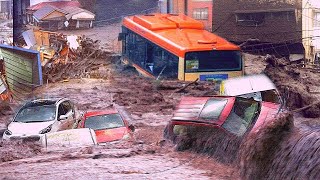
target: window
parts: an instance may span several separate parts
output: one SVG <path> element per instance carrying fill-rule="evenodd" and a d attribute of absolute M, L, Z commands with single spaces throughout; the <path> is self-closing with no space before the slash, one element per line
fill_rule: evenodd
<path fill-rule="evenodd" d="M 67 113 L 72 110 L 72 108 L 71 104 L 67 101 L 66 101 L 62 103 L 62 105 L 66 113 Z"/>
<path fill-rule="evenodd" d="M 293 11 L 281 11 L 277 12 L 269 12 L 268 15 L 269 13 L 269 17 L 270 19 L 279 20 L 285 20 L 290 21 L 295 20 L 295 12 Z"/>
<path fill-rule="evenodd" d="M 200 114 L 200 119 L 209 120 L 218 120 L 220 115 L 224 108 L 227 103 L 227 99 L 212 98 L 210 99 L 209 99 L 202 110 Z"/>
<path fill-rule="evenodd" d="M 126 31 L 125 49 L 124 54 L 132 61 L 152 74 L 156 77 L 160 75 L 160 78 L 164 79 L 168 78 L 172 78 L 174 79 L 178 78 L 178 64 L 179 58 L 173 54 L 139 35 L 127 29 L 122 29 Z"/>
<path fill-rule="evenodd" d="M 120 115 L 118 114 L 105 114 L 107 115 L 103 115 L 88 117 L 85 121 L 85 128 L 90 128 L 94 130 L 111 129 L 115 128 L 124 127 L 125 126 L 123 121 Z"/>
<path fill-rule="evenodd" d="M 233 108 L 226 120 L 222 126 L 225 129 L 231 133 L 240 136 L 244 135 L 251 126 L 253 123 L 256 117 L 259 113 L 259 103 L 256 101 L 248 99 L 242 98 L 236 98 Z"/>
<path fill-rule="evenodd" d="M 238 25 L 243 26 L 258 26 L 262 25 L 265 21 L 265 13 L 238 13 L 240 14 L 236 14 L 236 21 Z"/>
<path fill-rule="evenodd" d="M 314 20 L 314 27 L 320 27 L 320 12 L 316 12 L 318 13 L 315 13 Z"/>
<path fill-rule="evenodd" d="M 215 50 L 211 51 L 207 51 L 191 52 L 186 53 L 185 60 L 185 72 L 204 72 L 223 71 L 240 71 L 242 68 L 242 64 L 241 55 L 239 51 L 220 51 Z"/>
<path fill-rule="evenodd" d="M 208 8 L 195 8 L 197 9 L 193 9 L 193 17 L 194 19 L 203 20 L 207 20 L 208 18 Z"/>

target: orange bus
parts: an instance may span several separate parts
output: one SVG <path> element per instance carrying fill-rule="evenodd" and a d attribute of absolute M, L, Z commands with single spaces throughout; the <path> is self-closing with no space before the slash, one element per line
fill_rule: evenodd
<path fill-rule="evenodd" d="M 146 15 L 137 15 L 124 18 L 122 24 L 122 31 L 119 35 L 119 38 L 122 42 L 122 61 L 135 67 L 139 73 L 145 76 L 166 79 L 177 79 L 185 81 L 192 81 L 197 79 L 202 80 L 223 80 L 232 77 L 242 76 L 244 74 L 243 61 L 239 47 L 216 35 L 204 30 L 204 26 L 202 23 L 182 14 L 177 15 L 171 14 L 148 14 Z"/>

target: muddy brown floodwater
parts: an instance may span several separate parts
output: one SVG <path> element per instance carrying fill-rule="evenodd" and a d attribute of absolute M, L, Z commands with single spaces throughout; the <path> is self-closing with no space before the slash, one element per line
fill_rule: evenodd
<path fill-rule="evenodd" d="M 126 112 L 127 119 L 137 128 L 131 140 L 109 143 L 102 146 L 77 148 L 71 147 L 52 149 L 40 149 L 39 145 L 30 142 L 26 143 L 18 142 L 0 142 L 0 177 L 4 179 L 86 179 L 90 178 L 99 179 L 253 179 L 320 179 L 320 138 L 319 118 L 310 119 L 307 115 L 311 112 L 313 118 L 318 115 L 316 107 L 293 116 L 285 113 L 274 122 L 266 125 L 260 131 L 250 134 L 242 139 L 228 139 L 223 134 L 209 130 L 204 130 L 191 140 L 182 141 L 187 148 L 178 145 L 174 145 L 163 139 L 163 131 L 173 112 L 175 106 L 182 96 L 187 95 L 197 96 L 214 94 L 214 84 L 207 82 L 197 82 L 183 89 L 189 83 L 176 81 L 161 81 L 144 78 L 124 69 L 115 71 L 116 68 L 109 66 L 110 70 L 101 72 L 112 72 L 112 76 L 101 74 L 101 79 L 72 79 L 45 85 L 39 88 L 27 98 L 66 97 L 72 100 L 81 111 L 86 111 L 105 108 L 112 105 Z M 301 107 L 307 104 L 310 96 L 312 101 L 319 99 L 317 94 L 307 92 L 319 85 L 319 81 L 311 81 L 312 77 L 316 79 L 320 76 L 311 72 L 302 70 L 288 71 L 288 67 L 270 67 L 266 71 L 281 89 L 284 90 L 283 85 L 290 88 L 288 92 L 291 98 L 288 102 L 290 110 Z M 0 130 L 6 126 L 14 112 L 8 112 L 0 118 Z M 257 72 L 265 68 L 260 67 L 251 72 Z M 262 61 L 259 65 L 263 66 L 266 62 Z M 254 58 L 255 62 L 262 58 Z M 306 83 L 308 87 L 303 86 Z"/>
<path fill-rule="evenodd" d="M 209 89 L 207 84 L 197 84 L 192 86 L 181 93 L 173 93 L 187 83 L 179 82 L 166 82 L 154 81 L 132 75 L 125 77 L 116 74 L 110 79 L 77 79 L 45 85 L 37 90 L 29 98 L 36 97 L 40 98 L 49 97 L 67 97 L 75 103 L 79 110 L 83 111 L 106 108 L 112 104 L 120 109 L 128 112 L 129 121 L 135 125 L 136 129 L 134 138 L 128 141 L 112 143 L 102 146 L 96 147 L 70 148 L 66 147 L 53 150 L 39 149 L 37 144 L 30 144 L 27 148 L 19 146 L 15 144 L 0 144 L 1 153 L 6 151 L 6 158 L 2 157 L 2 163 L 0 163 L 0 177 L 7 179 L 86 179 L 90 178 L 99 179 L 239 179 L 239 172 L 233 166 L 222 164 L 207 156 L 188 152 L 176 152 L 172 144 L 163 140 L 163 131 L 166 124 L 170 119 L 175 104 L 183 94 L 197 94 L 200 88 L 204 90 Z M 5 117 L 0 117 L 2 127 L 4 127 L 7 120 L 12 117 L 12 114 Z M 20 148 L 25 148 L 25 151 L 21 151 Z"/>

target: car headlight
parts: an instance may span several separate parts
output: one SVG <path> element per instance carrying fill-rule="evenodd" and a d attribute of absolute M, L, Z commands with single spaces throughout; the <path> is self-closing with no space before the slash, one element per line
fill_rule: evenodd
<path fill-rule="evenodd" d="M 4 134 L 7 135 L 12 135 L 12 132 L 11 131 L 7 129 L 8 130 L 5 130 Z"/>
<path fill-rule="evenodd" d="M 50 125 L 39 132 L 39 134 L 44 134 L 50 132 L 52 128 L 52 124 Z"/>

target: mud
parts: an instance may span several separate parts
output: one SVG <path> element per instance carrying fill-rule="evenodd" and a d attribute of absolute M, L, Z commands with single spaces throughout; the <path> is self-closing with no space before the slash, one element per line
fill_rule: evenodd
<path fill-rule="evenodd" d="M 170 119 L 175 105 L 179 100 L 182 95 L 199 94 L 199 89 L 205 90 L 210 89 L 208 84 L 192 84 L 182 91 L 177 92 L 187 84 L 187 82 L 165 81 L 156 81 L 140 77 L 130 73 L 121 76 L 110 65 L 110 72 L 114 74 L 103 79 L 87 79 L 89 78 L 75 79 L 48 84 L 37 89 L 32 95 L 27 98 L 62 97 L 67 97 L 76 104 L 77 108 L 82 111 L 87 111 L 97 109 L 103 109 L 113 105 L 122 111 L 127 112 L 126 116 L 135 127 L 134 137 L 127 141 L 108 143 L 99 147 L 90 147 L 75 149 L 66 147 L 59 149 L 42 149 L 39 153 L 28 156 L 23 156 L 23 151 L 21 154 L 21 159 L 0 163 L 1 170 L 0 177 L 10 178 L 14 177 L 20 179 L 37 179 L 40 177 L 46 179 L 51 179 L 56 178 L 56 174 L 60 174 L 58 179 L 72 179 L 76 178 L 83 179 L 89 178 L 106 179 L 134 179 L 138 178 L 147 179 L 171 179 L 172 177 L 184 179 L 237 179 L 239 175 L 238 171 L 232 166 L 220 164 L 205 156 L 188 152 L 176 152 L 172 144 L 163 140 L 163 130 L 165 126 Z M 0 124 L 4 126 L 4 120 L 1 116 Z M 135 101 L 139 99 L 149 102 Z M 14 151 L 19 152 L 19 147 Z M 217 166 L 221 169 L 212 168 Z M 206 165 L 210 162 L 211 166 Z M 29 149 L 30 153 L 34 151 Z M 15 147 L 14 143 L 11 147 Z"/>
<path fill-rule="evenodd" d="M 171 115 L 175 106 L 180 99 L 184 95 L 195 96 L 199 96 L 213 92 L 212 88 L 215 84 L 208 82 L 201 82 L 193 84 L 189 86 L 181 92 L 176 90 L 179 90 L 188 84 L 190 82 L 172 81 L 165 81 L 150 79 L 133 75 L 132 71 L 126 72 L 120 71 L 122 72 L 115 72 L 116 74 L 112 79 L 114 85 L 116 89 L 114 97 L 114 103 L 122 106 L 126 106 L 129 111 L 134 114 L 140 115 L 140 117 L 143 113 L 156 112 Z M 127 76 L 124 78 L 121 76 Z"/>
<path fill-rule="evenodd" d="M 288 108 L 292 110 L 303 107 L 315 102 L 319 99 L 319 92 L 312 92 L 312 89 L 316 89 L 320 86 L 320 82 L 319 80 L 320 76 L 320 72 L 316 72 L 309 70 L 311 69 L 306 69 L 300 68 L 294 65 L 286 66 L 267 66 L 264 73 L 270 77 L 276 85 L 278 89 L 286 100 L 286 104 Z M 304 117 L 315 118 L 320 117 L 320 104 L 315 106 L 307 109 L 303 111 Z"/>
<path fill-rule="evenodd" d="M 40 144 L 34 142 L 30 142 L 19 140 L 11 141 L 1 140 L 0 143 L 0 163 L 20 159 L 26 158 L 33 157 L 41 153 L 41 148 Z"/>
<path fill-rule="evenodd" d="M 238 157 L 239 148 L 242 138 L 231 135 L 222 130 L 205 127 L 197 127 L 190 132 L 185 136 L 180 136 L 172 139 L 174 143 L 176 143 L 175 149 L 178 151 L 190 150 L 194 152 L 205 154 L 215 159 L 219 162 L 226 164 L 235 164 Z"/>
<path fill-rule="evenodd" d="M 273 123 L 267 125 L 258 132 L 249 134 L 244 141 L 240 148 L 240 165 L 239 163 L 242 179 L 320 179 L 320 162 L 319 158 L 320 152 L 320 140 L 319 138 L 320 132 L 319 128 L 302 127 L 298 128 L 293 125 L 293 119 L 291 115 L 283 114 Z"/>

